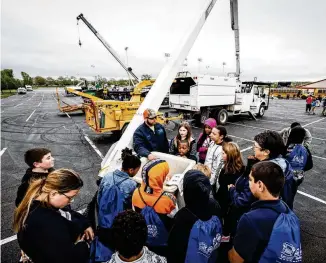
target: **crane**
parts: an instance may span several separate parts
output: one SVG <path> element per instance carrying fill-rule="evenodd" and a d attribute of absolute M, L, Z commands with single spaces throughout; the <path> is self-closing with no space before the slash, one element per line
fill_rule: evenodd
<path fill-rule="evenodd" d="M 92 25 L 84 16 L 82 13 L 81 14 L 77 16 L 77 26 L 79 21 L 79 20 L 83 21 L 85 24 L 99 40 L 104 46 L 112 55 L 124 69 L 128 74 L 129 76 L 129 74 L 137 81 L 139 81 L 139 79 L 133 72 L 131 67 L 127 67 L 122 61 L 119 57 L 117 53 L 115 51 L 106 41 L 100 34 Z M 80 39 L 79 41 L 79 45 L 81 45 Z"/>
<path fill-rule="evenodd" d="M 99 176 L 104 176 L 104 175 L 112 164 L 120 159 L 122 149 L 126 147 L 131 147 L 133 135 L 138 126 L 143 123 L 143 113 L 146 108 L 150 108 L 156 111 L 158 110 L 176 75 L 180 66 L 183 62 L 188 54 L 196 39 L 207 19 L 217 0 L 208 0 L 205 4 L 199 15 L 196 19 L 192 20 L 192 24 L 189 28 L 185 36 L 177 46 L 171 57 L 164 66 L 155 82 L 134 116 L 127 128 L 118 142 L 113 146 L 111 148 L 106 155 L 101 164 L 102 169 L 99 174 Z"/>

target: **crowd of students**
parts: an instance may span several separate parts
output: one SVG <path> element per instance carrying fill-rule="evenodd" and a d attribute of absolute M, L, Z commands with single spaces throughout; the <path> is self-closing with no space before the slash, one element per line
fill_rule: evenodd
<path fill-rule="evenodd" d="M 49 150 L 40 148 L 28 150 L 25 155 L 25 161 L 29 167 L 18 190 L 14 220 L 14 229 L 17 233 L 23 259 L 34 263 L 75 262 L 200 262 L 302 262 L 299 221 L 292 211 L 295 194 L 304 177 L 304 172 L 312 168 L 312 162 L 306 130 L 297 123 L 292 124 L 287 132 L 264 131 L 254 137 L 254 155 L 249 156 L 245 165 L 238 145 L 228 136 L 225 127 L 216 125 L 215 119 L 206 119 L 202 132 L 197 140 L 193 137 L 189 123 L 181 123 L 176 136 L 168 143 L 164 127 L 156 123 L 155 111 L 147 110 L 144 115 L 144 124 L 135 132 L 134 145 L 137 155 L 127 148 L 122 151 L 122 164 L 120 168 L 105 175 L 99 183 L 99 187 L 84 216 L 72 210 L 70 204 L 83 186 L 83 182 L 78 173 L 68 169 L 53 170 L 54 160 Z M 182 189 L 174 193 L 164 191 L 164 183 L 172 177 L 168 163 L 164 160 L 157 158 L 153 152 L 157 150 L 198 161 L 196 165 L 184 175 Z M 149 159 L 140 172 L 142 181 L 139 186 L 132 178 L 140 171 L 142 156 Z M 178 200 L 183 198 L 183 208 Z"/>

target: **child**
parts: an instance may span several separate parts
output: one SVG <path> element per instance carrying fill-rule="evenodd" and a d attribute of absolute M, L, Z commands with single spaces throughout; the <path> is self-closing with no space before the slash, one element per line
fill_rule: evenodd
<path fill-rule="evenodd" d="M 27 151 L 24 156 L 25 162 L 29 167 L 26 172 L 22 179 L 21 184 L 18 188 L 16 201 L 15 202 L 17 208 L 23 199 L 26 193 L 29 186 L 31 180 L 47 177 L 50 172 L 54 170 L 53 168 L 54 164 L 54 159 L 51 154 L 51 150 L 44 148 L 35 148 Z"/>
<path fill-rule="evenodd" d="M 300 227 L 298 219 L 280 198 L 280 193 L 283 187 L 285 180 L 283 172 L 280 166 L 270 161 L 263 161 L 254 165 L 249 176 L 250 184 L 250 189 L 252 193 L 258 200 L 251 205 L 251 210 L 242 216 L 239 222 L 233 248 L 228 252 L 230 263 L 241 262 L 279 262 L 278 257 L 287 248 L 291 249 L 290 255 L 294 258 L 289 257 L 291 262 L 302 262 L 300 239 Z M 273 255 L 271 257 L 271 252 L 278 252 Z M 277 219 L 281 216 L 283 222 Z M 265 260 L 268 255 L 270 260 Z M 290 224 L 285 224 L 290 221 Z"/>
<path fill-rule="evenodd" d="M 178 140 L 177 147 L 178 145 L 178 152 L 177 156 L 194 160 L 197 162 L 197 160 L 196 156 L 192 155 L 190 151 L 190 146 L 188 141 L 186 140 Z"/>
<path fill-rule="evenodd" d="M 115 243 L 116 253 L 113 254 L 111 259 L 108 263 L 121 263 L 126 262 L 149 263 L 166 263 L 166 259 L 156 254 L 148 249 L 145 245 L 147 238 L 147 226 L 144 217 L 140 214 L 132 210 L 126 210 L 126 211 L 119 213 L 115 218 L 113 222 L 112 229 L 112 233 Z"/>
<path fill-rule="evenodd" d="M 312 104 L 311 103 L 312 109 L 311 110 L 313 115 L 315 115 L 315 111 L 317 104 L 317 100 L 315 99 L 313 99 Z"/>
<path fill-rule="evenodd" d="M 207 152 L 209 145 L 211 141 L 210 134 L 212 130 L 212 128 L 216 126 L 216 120 L 212 118 L 208 118 L 204 123 L 204 127 L 203 131 L 199 136 L 197 146 L 197 150 L 199 154 L 199 163 L 200 163 L 204 164 L 205 162 Z"/>
<path fill-rule="evenodd" d="M 196 140 L 192 137 L 192 133 L 190 125 L 186 122 L 182 122 L 179 126 L 178 130 L 178 134 L 172 139 L 170 143 L 169 150 L 170 154 L 176 155 L 178 152 L 178 142 L 182 140 L 187 140 L 189 144 L 189 147 L 190 155 L 196 156 L 197 152 L 196 151 L 197 147 L 196 144 Z"/>

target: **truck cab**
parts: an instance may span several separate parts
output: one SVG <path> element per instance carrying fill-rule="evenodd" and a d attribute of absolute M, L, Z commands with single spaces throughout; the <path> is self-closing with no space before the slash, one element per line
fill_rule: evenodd
<path fill-rule="evenodd" d="M 263 116 L 265 111 L 268 107 L 268 102 L 264 99 L 266 98 L 265 87 L 270 83 L 256 82 L 245 82 L 241 83 L 236 77 L 214 76 L 205 75 L 192 77 L 189 72 L 179 72 L 171 85 L 169 98 L 171 107 L 184 114 L 185 118 L 194 119 L 198 126 L 208 118 L 212 117 L 216 119 L 218 123 L 222 125 L 226 123 L 230 114 L 237 115 L 247 113 L 251 116 Z"/>

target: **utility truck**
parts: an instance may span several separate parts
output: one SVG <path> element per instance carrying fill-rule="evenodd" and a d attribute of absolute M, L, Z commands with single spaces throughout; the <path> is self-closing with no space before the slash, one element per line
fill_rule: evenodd
<path fill-rule="evenodd" d="M 247 112 L 251 117 L 255 118 L 255 116 L 262 117 L 268 108 L 270 83 L 258 82 L 254 81 L 250 82 L 241 82 L 235 77 L 212 76 L 206 75 L 192 77 L 189 72 L 179 72 L 170 89 L 170 107 L 182 113 L 186 119 L 194 119 L 198 126 L 207 119 L 211 117 L 216 119 L 217 123 L 224 125 L 227 121 L 229 115 L 239 115 Z M 268 93 L 268 99 L 265 98 Z M 269 91 L 266 93 L 266 88 Z"/>

